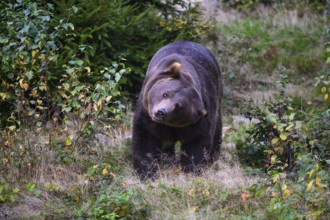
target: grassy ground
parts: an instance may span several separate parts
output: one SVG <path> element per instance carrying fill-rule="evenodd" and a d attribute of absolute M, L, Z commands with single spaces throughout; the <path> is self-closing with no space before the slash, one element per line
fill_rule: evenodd
<path fill-rule="evenodd" d="M 140 218 L 157 219 L 276 219 L 286 216 L 282 219 L 296 219 L 291 213 L 297 213 L 310 219 L 328 219 L 330 210 L 309 208 L 310 203 L 289 198 L 287 203 L 275 201 L 272 192 L 272 183 L 262 170 L 248 167 L 240 163 L 234 143 L 244 132 L 244 125 L 237 122 L 244 100 L 252 99 L 254 104 L 261 107 L 268 100 L 273 100 L 278 92 L 275 82 L 279 79 L 280 67 L 285 67 L 290 79 L 285 92 L 303 103 L 318 105 L 321 101 L 316 94 L 313 85 L 314 77 L 324 70 L 324 50 L 323 46 L 324 22 L 322 16 L 302 4 L 297 7 L 290 9 L 280 6 L 269 9 L 261 7 L 248 14 L 229 10 L 220 10 L 216 12 L 215 38 L 209 41 L 210 47 L 218 56 L 225 82 L 225 95 L 223 104 L 225 136 L 219 160 L 205 169 L 203 175 L 197 176 L 181 173 L 179 167 L 162 168 L 159 173 L 159 178 L 154 181 L 141 182 L 135 175 L 131 167 L 130 152 L 130 126 L 132 114 L 126 115 L 126 122 L 117 126 L 98 123 L 98 130 L 91 132 L 80 132 L 84 122 L 77 120 L 66 131 L 63 125 L 52 124 L 42 130 L 33 129 L 15 134 L 6 134 L 6 143 L 14 149 L 12 160 L 16 160 L 27 166 L 14 167 L 15 161 L 7 162 L 8 177 L 12 181 L 2 183 L 0 194 L 5 202 L 0 204 L 0 219 L 6 218 L 23 219 L 30 217 L 36 219 L 66 217 L 88 217 L 98 219 Z M 328 204 L 329 194 L 325 193 L 317 197 L 322 204 Z"/>

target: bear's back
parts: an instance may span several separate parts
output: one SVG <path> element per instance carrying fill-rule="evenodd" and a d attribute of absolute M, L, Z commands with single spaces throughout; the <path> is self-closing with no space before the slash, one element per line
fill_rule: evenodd
<path fill-rule="evenodd" d="M 215 74 L 217 78 L 220 78 L 221 76 L 218 64 L 211 52 L 205 47 L 199 44 L 193 42 L 183 41 L 179 41 L 167 45 L 158 50 L 157 52 L 152 59 L 150 63 L 150 66 L 154 66 L 156 64 L 162 59 L 167 56 L 169 56 L 175 54 L 180 55 L 184 57 L 188 60 L 189 60 L 192 65 L 203 65 L 207 70 L 208 68 L 210 74 Z"/>

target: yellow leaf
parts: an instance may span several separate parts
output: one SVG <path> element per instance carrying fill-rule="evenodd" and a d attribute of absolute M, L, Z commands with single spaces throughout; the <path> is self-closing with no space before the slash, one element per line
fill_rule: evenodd
<path fill-rule="evenodd" d="M 306 192 L 309 192 L 311 189 L 313 185 L 314 180 L 312 180 L 308 183 L 307 187 Z"/>
<path fill-rule="evenodd" d="M 289 126 L 287 126 L 285 130 L 287 131 L 291 130 L 294 126 L 294 124 L 292 123 L 290 123 Z"/>
<path fill-rule="evenodd" d="M 12 131 L 13 131 L 17 128 L 16 127 L 15 125 L 11 125 L 13 126 L 9 126 L 9 130 Z"/>
<path fill-rule="evenodd" d="M 65 145 L 69 146 L 73 144 L 72 143 L 71 140 L 67 139 L 65 143 Z"/>
<path fill-rule="evenodd" d="M 116 178 L 116 175 L 115 174 L 111 172 L 110 175 L 114 178 Z"/>
<path fill-rule="evenodd" d="M 106 98 L 106 102 L 109 102 L 111 100 L 112 96 L 107 96 Z"/>
<path fill-rule="evenodd" d="M 26 91 L 28 90 L 29 86 L 27 83 L 24 83 L 22 88 Z"/>
<path fill-rule="evenodd" d="M 68 98 L 68 97 L 64 92 L 60 92 L 60 95 L 64 98 Z"/>
<path fill-rule="evenodd" d="M 315 182 L 317 186 L 320 186 L 321 184 L 321 178 L 317 177 L 316 176 Z"/>
<path fill-rule="evenodd" d="M 37 102 L 40 106 L 42 104 L 42 100 L 39 100 L 38 98 Z"/>
<path fill-rule="evenodd" d="M 198 207 L 197 206 L 193 206 L 189 208 L 188 212 L 191 213 L 195 213 L 198 209 Z"/>
<path fill-rule="evenodd" d="M 274 150 L 276 152 L 278 152 L 282 154 L 284 152 L 284 148 L 281 146 L 277 147 L 275 147 Z"/>
<path fill-rule="evenodd" d="M 84 98 L 85 97 L 84 94 L 80 94 L 78 97 L 78 100 L 80 100 Z"/>
<path fill-rule="evenodd" d="M 36 51 L 34 49 L 31 53 L 32 58 L 34 58 L 36 54 Z"/>
<path fill-rule="evenodd" d="M 101 99 L 103 98 L 99 99 L 98 104 L 97 102 L 98 107 L 102 108 L 103 103 L 103 99 Z"/>
<path fill-rule="evenodd" d="M 203 193 L 203 195 L 208 196 L 210 195 L 210 192 L 208 190 L 204 190 Z"/>
<path fill-rule="evenodd" d="M 191 189 L 188 193 L 189 196 L 194 196 L 194 192 L 195 194 L 194 189 Z"/>
<path fill-rule="evenodd" d="M 28 84 L 23 82 L 23 80 L 22 78 L 19 82 L 21 88 L 25 90 L 26 92 L 28 90 L 29 86 Z"/>
<path fill-rule="evenodd" d="M 281 188 L 282 188 L 282 192 L 283 191 L 287 190 L 287 185 L 285 184 L 283 184 Z"/>
<path fill-rule="evenodd" d="M 39 59 L 44 60 L 45 60 L 45 54 L 40 54 Z"/>
<path fill-rule="evenodd" d="M 329 97 L 329 95 L 330 94 L 326 93 L 324 95 L 324 101 L 327 101 Z"/>
<path fill-rule="evenodd" d="M 5 99 L 7 95 L 6 93 L 0 92 L 0 96 L 2 100 L 6 100 Z"/>
<path fill-rule="evenodd" d="M 314 146 L 314 145 L 316 141 L 317 140 L 310 140 L 309 143 L 313 148 Z"/>
<path fill-rule="evenodd" d="M 39 89 L 42 91 L 46 90 L 45 86 L 39 86 Z"/>
<path fill-rule="evenodd" d="M 105 167 L 102 171 L 102 175 L 105 176 L 109 173 L 108 172 L 106 168 Z"/>
<path fill-rule="evenodd" d="M 293 190 L 287 190 L 283 191 L 283 198 L 288 198 L 293 192 Z"/>
<path fill-rule="evenodd" d="M 36 97 L 37 93 L 37 90 L 33 90 L 31 93 L 32 97 Z"/>
<path fill-rule="evenodd" d="M 93 109 L 96 111 L 98 111 L 98 108 L 96 104 L 94 102 L 93 107 Z"/>
<path fill-rule="evenodd" d="M 272 191 L 271 196 L 274 198 L 278 197 L 278 194 L 274 192 L 273 193 Z"/>
<path fill-rule="evenodd" d="M 85 68 L 89 74 L 91 72 L 91 68 L 89 67 L 85 67 Z"/>
<path fill-rule="evenodd" d="M 288 133 L 281 133 L 280 136 L 281 140 L 286 140 L 288 135 L 286 134 Z"/>
<path fill-rule="evenodd" d="M 322 87 L 321 90 L 322 93 L 326 93 L 327 90 L 326 87 Z"/>

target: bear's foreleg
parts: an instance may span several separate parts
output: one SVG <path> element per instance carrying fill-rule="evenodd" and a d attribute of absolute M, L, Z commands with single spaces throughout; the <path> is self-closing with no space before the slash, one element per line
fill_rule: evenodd
<path fill-rule="evenodd" d="M 132 153 L 133 167 L 141 178 L 142 179 L 152 178 L 155 174 L 157 170 L 158 164 L 159 151 L 158 146 L 161 146 L 161 141 L 153 136 L 147 131 L 142 123 L 135 123 L 134 125 L 132 141 Z"/>
<path fill-rule="evenodd" d="M 190 142 L 183 145 L 181 149 L 182 151 L 181 160 L 181 164 L 183 172 L 190 172 L 199 173 L 202 166 L 206 164 L 210 159 L 211 144 L 210 143 L 205 141 L 206 140 L 196 140 L 191 142 Z"/>

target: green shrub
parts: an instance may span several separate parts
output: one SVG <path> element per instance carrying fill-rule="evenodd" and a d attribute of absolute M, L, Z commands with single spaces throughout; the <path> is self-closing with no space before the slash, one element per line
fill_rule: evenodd
<path fill-rule="evenodd" d="M 32 123 L 40 127 L 44 122 L 52 120 L 53 113 L 74 113 L 85 119 L 88 115 L 98 115 L 104 108 L 115 116 L 122 110 L 118 99 L 123 99 L 119 91 L 120 85 L 123 81 L 122 75 L 129 73 L 130 69 L 125 68 L 124 64 L 112 62 L 107 66 L 100 67 L 96 72 L 89 66 L 90 46 L 78 44 L 74 25 L 62 19 L 57 20 L 53 12 L 54 8 L 52 4 L 41 5 L 27 1 L 19 1 L 14 4 L 6 4 L 1 11 L 1 28 L 0 43 L 2 47 L 0 57 L 2 65 L 0 74 L 2 79 L 0 92 L 1 120 L 0 126 L 9 125 L 12 130 L 23 125 L 28 126 Z M 73 14 L 79 10 L 73 6 L 69 11 Z M 97 75 L 97 81 L 93 80 Z"/>
<path fill-rule="evenodd" d="M 0 178 L 0 205 L 1 203 L 10 202 L 14 202 L 16 201 L 16 197 L 19 191 L 20 191 L 19 188 L 10 186 L 6 179 L 2 178 Z"/>
<path fill-rule="evenodd" d="M 324 194 L 329 188 L 330 175 L 327 171 L 330 165 L 329 156 L 329 110 L 315 110 L 307 109 L 303 111 L 295 105 L 291 98 L 286 95 L 284 89 L 289 81 L 289 79 L 286 68 L 280 69 L 280 78 L 277 82 L 279 89 L 279 95 L 277 99 L 266 103 L 263 108 L 252 105 L 251 103 L 247 104 L 245 113 L 247 117 L 257 119 L 257 123 L 247 128 L 246 135 L 237 142 L 237 147 L 238 153 L 243 162 L 251 166 L 264 169 L 267 174 L 267 189 L 263 188 L 256 190 L 254 185 L 247 189 L 249 197 L 266 195 L 270 196 L 270 203 L 266 211 L 267 218 L 282 219 L 299 219 L 307 216 L 312 219 L 317 219 L 323 216 L 327 215 L 327 203 L 329 195 Z"/>
<path fill-rule="evenodd" d="M 92 219 L 108 219 L 112 220 L 117 219 L 145 219 L 147 215 L 146 208 L 146 204 L 142 196 L 136 193 L 131 190 L 125 191 L 107 190 L 100 193 L 96 201 L 88 214 Z"/>

